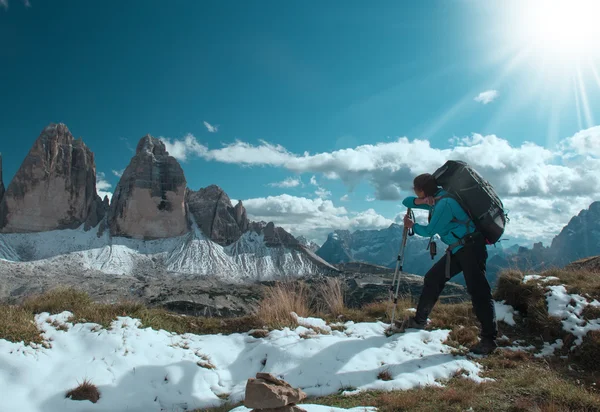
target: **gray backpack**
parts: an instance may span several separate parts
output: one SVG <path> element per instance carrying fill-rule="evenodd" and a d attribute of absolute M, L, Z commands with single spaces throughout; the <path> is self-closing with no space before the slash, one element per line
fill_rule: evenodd
<path fill-rule="evenodd" d="M 486 238 L 486 244 L 496 244 L 503 235 L 508 218 L 501 201 L 491 184 L 478 174 L 473 168 L 463 161 L 450 160 L 432 174 L 438 185 L 448 192 L 449 196 L 455 199 L 467 213 L 479 232 Z"/>

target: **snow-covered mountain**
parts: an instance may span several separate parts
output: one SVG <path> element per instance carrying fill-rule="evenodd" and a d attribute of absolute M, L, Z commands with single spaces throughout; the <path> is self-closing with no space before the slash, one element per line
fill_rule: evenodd
<path fill-rule="evenodd" d="M 395 268 L 402 237 L 403 226 L 392 224 L 388 228 L 379 230 L 359 230 L 352 233 L 346 230 L 339 230 L 329 234 L 328 239 L 316 253 L 329 263 L 336 264 L 354 262 L 362 262 L 391 268 Z M 406 272 L 424 276 L 436 260 L 442 257 L 445 250 L 445 246 L 436 235 L 437 252 L 433 262 L 427 249 L 428 239 L 416 235 L 408 238 L 405 253 L 403 269 Z M 488 247 L 488 280 L 494 285 L 498 274 L 503 268 L 514 266 L 514 260 L 510 258 L 515 255 L 519 249 L 519 245 L 514 245 L 508 248 L 504 248 L 500 245 Z M 465 286 L 464 277 L 460 274 L 451 281 Z"/>
<path fill-rule="evenodd" d="M 106 231 L 100 235 L 97 228 L 86 232 L 83 228 L 59 230 L 36 233 L 16 233 L 0 234 L 0 259 L 44 266 L 78 265 L 84 270 L 88 269 L 116 275 L 133 275 L 157 272 L 216 277 L 227 282 L 259 281 L 291 276 L 306 276 L 336 269 L 301 245 L 294 247 L 267 247 L 264 235 L 253 231 L 246 232 L 235 242 L 227 246 L 222 246 L 207 238 L 194 223 L 193 230 L 184 235 L 166 239 L 144 240 L 110 236 Z M 4 265 L 0 260 L 0 271 Z"/>
<path fill-rule="evenodd" d="M 330 234 L 325 242 L 317 252 L 318 255 L 328 262 L 334 264 L 353 262 L 362 262 L 389 267 L 395 267 L 403 232 L 403 227 L 397 224 L 392 224 L 387 229 L 373 230 L 360 230 L 353 232 L 346 230 L 337 230 Z M 403 268 L 405 272 L 424 275 L 431 266 L 432 262 L 427 247 L 428 239 L 417 236 L 411 236 L 407 241 Z M 438 239 L 438 258 L 443 251 L 441 244 Z"/>
<path fill-rule="evenodd" d="M 299 243 L 304 246 L 308 249 L 314 252 L 318 252 L 316 251 L 321 247 L 316 243 L 307 239 L 306 237 L 302 236 L 295 237 Z"/>
<path fill-rule="evenodd" d="M 99 198 L 96 188 L 96 169 L 94 155 L 81 139 L 75 139 L 65 124 L 50 124 L 42 131 L 4 193 L 0 193 L 0 258 L 8 261 L 47 266 L 58 265 L 77 266 L 110 274 L 150 275 L 160 272 L 216 277 L 226 281 L 267 280 L 283 277 L 325 274 L 337 270 L 315 254 L 310 243 L 306 247 L 286 231 L 270 222 L 251 222 L 241 201 L 234 206 L 225 192 L 214 184 L 196 191 L 189 189 L 183 170 L 176 159 L 168 153 L 163 142 L 149 135 L 141 137 L 134 155 L 121 177 L 111 200 Z M 0 270 L 7 271 L 15 266 L 0 263 Z"/>

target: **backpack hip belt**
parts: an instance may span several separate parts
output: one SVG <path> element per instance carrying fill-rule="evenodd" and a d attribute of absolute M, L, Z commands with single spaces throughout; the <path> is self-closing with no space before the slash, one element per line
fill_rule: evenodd
<path fill-rule="evenodd" d="M 464 245 L 474 244 L 478 238 L 482 237 L 482 233 L 478 232 L 474 232 L 466 235 L 462 238 L 448 246 L 446 250 L 445 275 L 447 280 L 450 279 L 450 264 L 452 255 L 452 251 L 459 246 Z"/>

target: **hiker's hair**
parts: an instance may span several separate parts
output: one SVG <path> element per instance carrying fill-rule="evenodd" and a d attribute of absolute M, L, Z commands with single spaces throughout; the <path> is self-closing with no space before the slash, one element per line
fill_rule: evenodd
<path fill-rule="evenodd" d="M 416 190 L 420 190 L 424 192 L 425 196 L 434 196 L 438 189 L 437 183 L 435 179 L 432 175 L 428 173 L 424 173 L 414 178 L 413 186 Z"/>

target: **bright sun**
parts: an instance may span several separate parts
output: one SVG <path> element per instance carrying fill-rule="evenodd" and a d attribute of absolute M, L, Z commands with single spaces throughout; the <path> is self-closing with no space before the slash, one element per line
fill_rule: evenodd
<path fill-rule="evenodd" d="M 578 59 L 600 54 L 600 0 L 547 0 L 543 1 L 524 1 L 519 3 L 517 25 L 517 41 L 523 46 L 529 48 L 532 53 L 546 60 L 550 60 L 554 63 L 561 63 L 561 59 Z"/>

